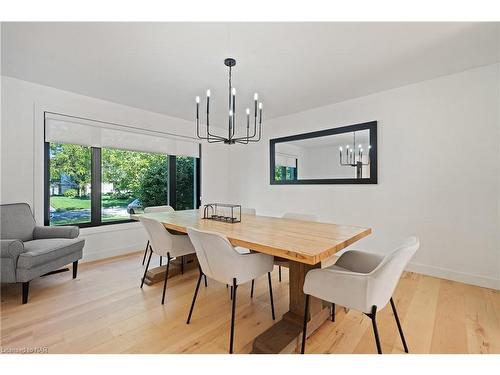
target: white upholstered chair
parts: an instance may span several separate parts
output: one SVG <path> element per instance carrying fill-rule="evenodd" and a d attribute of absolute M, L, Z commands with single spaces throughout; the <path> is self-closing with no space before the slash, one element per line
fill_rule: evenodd
<path fill-rule="evenodd" d="M 376 321 L 376 313 L 383 308 L 390 301 L 405 352 L 409 352 L 407 346 L 392 296 L 405 267 L 419 247 L 419 240 L 415 237 L 410 237 L 397 249 L 385 256 L 377 254 L 353 250 L 345 252 L 334 265 L 327 268 L 310 270 L 306 276 L 303 289 L 306 296 L 302 345 L 301 353 L 305 353 L 305 346 L 309 299 L 311 295 L 322 300 L 357 310 L 371 318 L 378 353 L 382 354 Z"/>
<path fill-rule="evenodd" d="M 152 206 L 144 208 L 144 213 L 165 212 L 173 212 L 175 211 L 171 206 L 167 205 L 162 205 L 160 206 Z M 142 265 L 144 265 L 148 251 L 150 245 L 150 241 L 148 239 L 144 254 L 142 262 Z M 162 264 L 162 257 L 160 257 L 160 267 Z"/>
<path fill-rule="evenodd" d="M 147 273 L 151 258 L 153 252 L 161 256 L 167 257 L 166 270 L 161 304 L 164 304 L 170 261 L 173 258 L 195 253 L 195 250 L 188 236 L 186 235 L 178 235 L 172 234 L 164 227 L 162 223 L 156 220 L 144 217 L 140 217 L 140 220 L 148 233 L 150 240 L 150 252 L 144 274 L 141 283 L 141 289 L 143 286 L 146 274 Z"/>
<path fill-rule="evenodd" d="M 310 214 L 306 214 L 290 212 L 288 212 L 284 214 L 283 213 L 282 218 L 287 219 L 306 221 L 311 221 L 315 222 L 318 220 L 316 215 Z M 279 282 L 283 281 L 282 280 L 282 274 L 281 269 L 283 262 L 285 267 L 287 267 L 287 262 L 285 263 L 281 260 L 276 260 L 274 263 L 278 265 L 278 274 Z"/>
<path fill-rule="evenodd" d="M 270 271 L 271 272 L 273 268 L 273 256 L 260 253 L 250 253 L 242 254 L 236 251 L 227 238 L 215 233 L 188 228 L 188 234 L 195 248 L 200 266 L 200 274 L 197 283 L 192 303 L 187 320 L 188 325 L 191 319 L 202 276 L 207 276 L 222 283 L 232 285 L 232 307 L 229 352 L 233 354 L 234 323 L 235 315 L 237 287 L 242 284 L 264 275 L 267 273 L 268 277 L 269 289 L 271 305 L 272 318 L 275 319 L 272 288 Z"/>

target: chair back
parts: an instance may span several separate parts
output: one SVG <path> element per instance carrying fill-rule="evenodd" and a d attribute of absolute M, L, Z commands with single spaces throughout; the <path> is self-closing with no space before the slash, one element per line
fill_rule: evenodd
<path fill-rule="evenodd" d="M 290 212 L 286 212 L 288 213 L 283 214 L 282 218 L 289 219 L 305 221 L 314 221 L 314 222 L 318 220 L 317 216 L 312 214 L 306 214 Z"/>
<path fill-rule="evenodd" d="M 244 215 L 256 215 L 256 209 L 254 208 L 250 208 L 242 207 L 241 210 L 241 214 Z"/>
<path fill-rule="evenodd" d="M 204 274 L 208 277 L 223 283 L 226 283 L 234 277 L 237 272 L 238 265 L 237 265 L 240 255 L 232 246 L 228 239 L 216 233 L 198 230 L 193 228 L 188 228 L 188 234 L 195 249 L 200 266 Z"/>
<path fill-rule="evenodd" d="M 159 206 L 155 206 L 145 207 L 144 209 L 144 213 L 164 212 L 173 212 L 175 211 L 171 206 L 167 205 L 163 205 Z"/>
<path fill-rule="evenodd" d="M 397 249 L 385 256 L 378 266 L 369 274 L 372 281 L 372 285 L 368 293 L 372 300 L 371 305 L 376 305 L 380 309 L 386 305 L 391 297 L 406 266 L 418 249 L 420 245 L 418 237 L 410 237 L 401 245 Z"/>
<path fill-rule="evenodd" d="M 166 229 L 161 222 L 150 218 L 142 217 L 142 216 L 138 218 L 144 226 L 149 236 L 152 248 L 155 253 L 161 256 L 166 256 L 169 254 L 171 258 L 177 256 L 173 252 L 172 236 Z"/>
<path fill-rule="evenodd" d="M 0 239 L 15 239 L 23 241 L 28 241 L 33 240 L 33 233 L 35 226 L 35 221 L 30 206 L 26 203 L 16 203 L 12 204 L 4 204 L 0 205 Z"/>

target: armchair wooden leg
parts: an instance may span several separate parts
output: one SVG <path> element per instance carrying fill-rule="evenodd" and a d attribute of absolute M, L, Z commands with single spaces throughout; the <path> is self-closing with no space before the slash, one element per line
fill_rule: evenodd
<path fill-rule="evenodd" d="M 74 262 L 73 263 L 73 268 L 72 266 L 73 275 L 73 279 L 76 279 L 77 275 L 78 265 L 78 260 Z"/>
<path fill-rule="evenodd" d="M 250 297 L 253 298 L 254 288 L 254 279 L 252 279 L 251 284 L 251 292 Z"/>
<path fill-rule="evenodd" d="M 29 282 L 23 282 L 22 285 L 22 304 L 26 304 L 28 302 L 29 286 Z"/>

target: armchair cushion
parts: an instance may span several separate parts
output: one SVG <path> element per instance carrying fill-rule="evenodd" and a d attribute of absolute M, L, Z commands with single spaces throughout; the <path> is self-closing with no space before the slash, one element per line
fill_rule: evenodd
<path fill-rule="evenodd" d="M 0 205 L 0 226 L 1 230 L 0 234 L 2 239 L 17 239 L 23 241 L 28 241 L 33 239 L 33 231 L 35 227 L 35 222 L 29 205 L 25 203 L 17 203 L 13 204 L 6 204 Z"/>
<path fill-rule="evenodd" d="M 63 226 L 59 227 L 39 226 L 35 226 L 33 233 L 33 237 L 35 240 L 42 239 L 60 238 L 71 239 L 77 238 L 79 234 L 79 228 L 76 226 Z"/>
<path fill-rule="evenodd" d="M 27 269 L 34 268 L 38 266 L 61 258 L 73 253 L 80 253 L 80 259 L 85 240 L 83 239 L 40 239 L 38 240 L 29 241 L 24 243 L 25 252 L 20 255 L 18 260 L 17 267 L 19 269 Z"/>

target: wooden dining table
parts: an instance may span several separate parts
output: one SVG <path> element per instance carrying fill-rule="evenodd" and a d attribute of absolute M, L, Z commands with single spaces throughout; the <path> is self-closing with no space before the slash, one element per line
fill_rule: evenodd
<path fill-rule="evenodd" d="M 321 262 L 329 259 L 341 250 L 370 234 L 372 229 L 353 226 L 253 215 L 242 215 L 240 223 L 228 223 L 201 218 L 198 210 L 187 210 L 168 213 L 151 213 L 132 216 L 136 220 L 142 215 L 159 221 L 169 230 L 186 233 L 189 227 L 218 233 L 228 238 L 231 244 L 274 256 L 275 258 L 288 263 L 289 271 L 289 309 L 280 320 L 254 339 L 252 353 L 292 353 L 298 350 L 302 329 L 305 306 L 305 297 L 303 293 L 303 287 L 305 276 L 310 269 L 321 267 Z M 319 328 L 330 316 L 330 310 L 320 299 L 310 298 L 310 311 L 307 331 L 309 335 Z"/>

